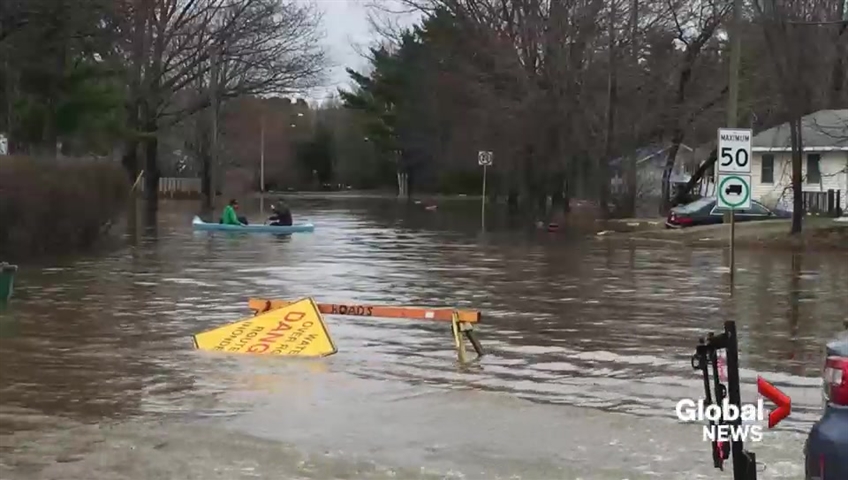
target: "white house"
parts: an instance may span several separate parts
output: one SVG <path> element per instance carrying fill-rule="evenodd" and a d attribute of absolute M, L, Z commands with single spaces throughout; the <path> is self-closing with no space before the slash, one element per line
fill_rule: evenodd
<path fill-rule="evenodd" d="M 625 188 L 626 165 L 628 160 L 635 157 L 637 168 L 637 190 L 640 196 L 652 196 L 659 197 L 661 193 L 662 179 L 668 151 L 673 146 L 667 142 L 666 144 L 646 146 L 630 153 L 629 157 L 620 157 L 610 160 L 609 164 L 612 176 L 611 181 L 611 186 L 613 194 Z M 695 150 L 687 145 L 681 143 L 678 150 L 674 167 L 670 179 L 670 184 L 684 184 L 690 179 L 693 172 L 697 169 L 698 165 L 695 155 Z"/>
<path fill-rule="evenodd" d="M 802 118 L 801 126 L 803 147 L 802 180 L 802 191 L 807 192 L 827 192 L 831 190 L 840 192 L 842 209 L 847 211 L 848 197 L 848 110 L 822 110 L 806 116 Z M 764 131 L 752 138 L 752 198 L 770 207 L 778 206 L 788 210 L 792 210 L 792 173 L 790 131 L 789 124 L 786 123 Z"/>

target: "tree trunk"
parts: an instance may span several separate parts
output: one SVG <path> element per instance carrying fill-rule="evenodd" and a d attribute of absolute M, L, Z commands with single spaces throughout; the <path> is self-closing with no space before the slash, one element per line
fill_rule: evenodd
<path fill-rule="evenodd" d="M 62 78 L 65 72 L 67 49 L 66 44 L 62 43 L 56 55 L 54 69 L 51 76 L 48 89 L 44 115 L 41 144 L 39 149 L 41 154 L 54 159 L 58 153 L 57 145 L 59 138 L 57 117 L 59 102 L 62 86 Z M 50 41 L 57 41 L 52 39 Z"/>
<path fill-rule="evenodd" d="M 16 102 L 16 94 L 15 87 L 18 81 L 15 74 L 12 69 L 12 65 L 9 59 L 11 52 L 7 49 L 3 49 L 4 57 L 4 72 L 5 94 L 6 105 L 5 106 L 6 125 L 7 145 L 7 154 L 12 155 L 17 152 L 14 139 L 15 126 L 14 114 L 14 106 Z"/>
<path fill-rule="evenodd" d="M 520 204 L 523 210 L 530 210 L 531 214 L 536 214 L 536 193 L 537 189 L 536 180 L 536 168 L 535 161 L 536 157 L 533 145 L 528 143 L 525 147 L 524 160 L 522 167 L 521 176 Z"/>
<path fill-rule="evenodd" d="M 138 154 L 137 150 L 138 146 L 138 142 L 134 137 L 135 133 L 133 133 L 133 138 L 126 139 L 124 142 L 122 157 L 121 162 L 128 176 L 130 183 L 133 184 L 137 179 L 140 172 L 138 161 Z"/>
<path fill-rule="evenodd" d="M 210 80 L 208 86 L 201 85 L 199 89 L 202 95 L 207 95 L 210 100 L 210 108 L 198 116 L 197 124 L 200 134 L 198 140 L 201 169 L 202 210 L 206 213 L 211 213 L 214 207 L 217 189 L 215 182 L 215 174 L 217 154 L 218 118 L 219 111 L 218 90 L 219 71 L 216 51 L 213 51 L 210 60 Z M 203 117 L 203 113 L 208 114 L 208 119 Z"/>
<path fill-rule="evenodd" d="M 693 68 L 703 47 L 713 34 L 720 23 L 716 22 L 703 30 L 697 39 L 688 46 L 683 65 L 678 78 L 674 107 L 674 112 L 682 112 L 686 102 L 686 91 L 693 74 Z M 685 136 L 684 126 L 690 124 L 694 116 L 685 121 L 678 117 L 672 128 L 672 145 L 668 155 L 662 178 L 662 197 L 660 203 L 660 214 L 665 216 L 670 208 L 670 187 L 669 180 L 675 164 L 677 152 Z"/>
<path fill-rule="evenodd" d="M 600 214 L 603 219 L 607 219 L 610 214 L 609 200 L 610 194 L 610 181 L 609 162 L 612 155 L 615 129 L 615 116 L 617 97 L 617 87 L 615 21 L 615 11 L 616 2 L 611 2 L 610 8 L 608 32 L 609 36 L 609 64 L 606 121 L 604 152 L 599 161 L 599 202 Z"/>
<path fill-rule="evenodd" d="M 194 152 L 199 163 L 200 170 L 199 173 L 200 177 L 202 201 L 201 202 L 201 210 L 204 215 L 211 213 L 214 206 L 212 191 L 211 160 L 210 149 L 210 126 L 212 122 L 206 120 L 205 116 L 208 112 L 204 111 L 197 115 L 194 125 L 194 141 L 195 147 Z M 201 94 L 207 93 L 205 87 L 201 86 L 198 90 Z"/>
<path fill-rule="evenodd" d="M 622 206 L 621 211 L 625 217 L 636 217 L 638 186 L 638 167 L 636 163 L 638 159 L 636 154 L 631 154 L 623 161 L 625 172 L 625 187 L 622 193 Z"/>
<path fill-rule="evenodd" d="M 217 47 L 211 55 L 210 78 L 210 100 L 211 104 L 210 113 L 211 117 L 209 159 L 207 169 L 210 185 L 210 197 L 209 201 L 210 207 L 214 207 L 214 201 L 218 194 L 219 189 L 223 190 L 221 186 L 223 178 L 223 171 L 220 167 L 218 140 L 219 132 L 219 94 L 220 74 L 219 53 Z"/>
<path fill-rule="evenodd" d="M 807 53 L 791 36 L 788 22 L 783 18 L 776 18 L 774 9 L 769 9 L 767 13 L 760 8 L 760 14 L 767 16 L 763 31 L 767 46 L 774 62 L 780 92 L 787 109 L 789 120 L 792 157 L 792 178 L 793 208 L 791 234 L 801 233 L 804 213 L 802 181 L 803 142 L 801 117 L 811 104 L 810 91 L 802 77 L 802 57 Z"/>
<path fill-rule="evenodd" d="M 156 212 L 158 207 L 158 203 L 160 172 L 158 161 L 158 126 L 153 112 L 150 111 L 150 107 L 148 106 L 143 109 L 145 139 L 143 140 L 144 150 L 144 194 L 146 209 L 149 213 Z"/>
<path fill-rule="evenodd" d="M 155 104 L 151 105 L 154 99 L 148 98 L 142 105 L 140 118 L 144 134 L 142 142 L 144 153 L 144 195 L 146 210 L 149 214 L 153 214 L 157 211 L 158 205 L 159 186 L 160 172 L 158 162 L 158 123 L 156 117 Z"/>
<path fill-rule="evenodd" d="M 563 171 L 559 171 L 553 176 L 552 189 L 552 209 L 567 213 L 568 209 L 567 204 L 568 200 L 566 190 L 566 176 Z"/>
<path fill-rule="evenodd" d="M 408 167 L 405 175 L 407 186 L 406 185 L 407 197 L 407 202 L 412 202 L 414 193 L 413 194 L 414 182 L 414 167 Z"/>
<path fill-rule="evenodd" d="M 160 171 L 158 165 L 158 146 L 157 127 L 155 122 L 145 124 L 145 128 L 146 134 L 150 136 L 145 139 L 145 173 L 144 177 L 145 187 L 145 201 L 148 212 L 155 212 L 158 207 L 158 189 L 160 177 Z"/>
<path fill-rule="evenodd" d="M 836 58 L 833 66 L 831 84 L 830 105 L 834 107 L 840 106 L 844 106 L 846 82 L 845 72 L 846 62 L 848 58 L 848 31 L 848 11 L 846 11 L 846 0 L 840 0 L 838 7 L 838 18 L 845 21 L 838 26 L 836 38 L 834 45 Z"/>
<path fill-rule="evenodd" d="M 147 10 L 142 8 L 134 13 L 132 29 L 131 60 L 128 96 L 125 107 L 127 137 L 124 142 L 124 151 L 122 157 L 122 163 L 127 172 L 130 182 L 135 182 L 140 172 L 138 157 L 138 136 L 140 124 L 139 115 L 139 104 L 142 76 L 142 63 L 144 59 L 144 47 L 145 31 L 147 20 Z"/>
<path fill-rule="evenodd" d="M 790 126 L 792 153 L 792 176 L 793 208 L 791 234 L 797 234 L 802 232 L 802 222 L 804 214 L 803 202 L 802 177 L 803 142 L 801 130 L 801 121 L 800 116 L 795 115 L 790 121 Z"/>
<path fill-rule="evenodd" d="M 211 158 L 208 151 L 204 151 L 200 154 L 201 160 L 201 193 L 203 197 L 202 202 L 202 209 L 207 212 L 211 212 L 214 207 L 214 198 L 212 185 Z"/>
<path fill-rule="evenodd" d="M 711 169 L 714 165 L 717 159 L 717 148 L 713 148 L 707 160 L 701 164 L 687 183 L 684 188 L 677 192 L 672 203 L 677 204 L 683 203 L 685 201 L 688 194 Z"/>
<path fill-rule="evenodd" d="M 549 218 L 548 205 L 548 200 L 547 189 L 542 184 L 540 188 L 535 189 L 535 195 L 536 199 L 535 206 L 536 213 L 542 218 Z"/>
<path fill-rule="evenodd" d="M 149 13 L 151 17 L 151 28 L 146 33 L 150 35 L 150 41 L 153 48 L 149 58 L 149 65 L 144 73 L 142 111 L 141 118 L 144 128 L 145 137 L 144 141 L 145 149 L 145 197 L 146 209 L 152 216 L 155 222 L 155 213 L 158 208 L 158 187 L 161 174 L 158 163 L 158 147 L 159 109 L 163 98 L 161 94 L 162 84 L 161 86 L 162 63 L 165 50 L 165 32 L 164 15 L 161 11 L 158 18 L 151 9 Z"/>
<path fill-rule="evenodd" d="M 684 138 L 684 131 L 680 128 L 676 129 L 672 138 L 672 144 L 667 155 L 666 164 L 663 171 L 660 209 L 659 214 L 665 216 L 672 207 L 670 195 L 671 191 L 670 178 L 674 168 L 677 154 Z"/>
<path fill-rule="evenodd" d="M 519 193 L 517 188 L 513 183 L 509 188 L 507 199 L 508 210 L 510 214 L 514 214 L 518 212 L 519 208 Z"/>
<path fill-rule="evenodd" d="M 575 157 L 572 155 L 566 163 L 562 181 L 563 201 L 563 212 L 567 214 L 571 212 L 570 200 L 574 197 L 573 187 L 574 183 L 573 172 L 573 168 Z"/>
<path fill-rule="evenodd" d="M 627 159 L 626 168 L 624 208 L 624 214 L 629 217 L 635 217 L 637 208 L 638 182 L 638 174 L 637 155 L 628 155 Z M 639 53 L 638 18 L 639 0 L 632 0 L 631 9 L 630 27 L 631 55 L 631 61 L 634 67 L 638 67 L 639 57 Z M 632 140 L 638 139 L 638 122 L 633 122 L 631 129 Z"/>

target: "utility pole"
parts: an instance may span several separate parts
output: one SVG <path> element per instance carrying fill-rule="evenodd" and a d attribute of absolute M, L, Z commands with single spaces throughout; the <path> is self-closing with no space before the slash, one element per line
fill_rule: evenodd
<path fill-rule="evenodd" d="M 740 20 L 743 0 L 733 0 L 732 17 L 729 31 L 730 49 L 729 82 L 726 128 L 736 128 L 738 123 L 739 70 L 740 66 L 741 47 L 740 28 Z M 730 263 L 729 268 L 731 289 L 732 290 L 735 273 L 735 216 L 732 210 L 724 215 L 724 221 L 730 223 Z M 716 169 L 716 188 L 718 188 L 718 169 Z"/>
<path fill-rule="evenodd" d="M 261 117 L 260 140 L 260 145 L 261 150 L 260 155 L 260 192 L 263 193 L 265 192 L 265 116 L 264 109 Z"/>
<path fill-rule="evenodd" d="M 637 163 L 638 159 L 636 153 L 632 153 L 628 155 L 627 178 L 627 203 L 630 216 L 636 216 L 638 191 L 638 167 Z M 639 69 L 639 52 L 640 54 L 638 39 L 639 11 L 639 0 L 632 0 L 630 15 L 630 29 L 631 55 L 632 67 L 637 70 Z M 639 131 L 638 122 L 631 123 L 631 131 L 632 139 L 638 138 Z"/>
<path fill-rule="evenodd" d="M 606 123 L 604 143 L 604 152 L 599 164 L 600 178 L 599 200 L 603 219 L 609 219 L 610 175 L 609 161 L 612 155 L 615 130 L 615 119 L 617 96 L 617 52 L 615 28 L 616 2 L 611 2 L 609 11 L 608 28 L 609 45 L 608 49 L 609 55 L 608 81 L 606 115 Z"/>
<path fill-rule="evenodd" d="M 732 18 L 729 32 L 730 50 L 729 81 L 727 115 L 726 128 L 736 128 L 738 125 L 738 106 L 739 84 L 740 57 L 741 53 L 740 22 L 742 6 L 742 0 L 733 0 Z"/>
<path fill-rule="evenodd" d="M 210 84 L 211 96 L 210 100 L 211 106 L 211 128 L 210 175 L 210 190 L 209 194 L 211 199 L 210 203 L 213 207 L 217 193 L 218 171 L 218 114 L 219 64 L 219 55 L 217 45 L 212 50 L 211 61 Z"/>

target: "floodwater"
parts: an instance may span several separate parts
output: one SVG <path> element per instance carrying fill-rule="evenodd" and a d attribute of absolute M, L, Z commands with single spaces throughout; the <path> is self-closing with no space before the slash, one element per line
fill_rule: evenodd
<path fill-rule="evenodd" d="M 316 232 L 288 237 L 191 231 L 192 203 L 163 204 L 157 227 L 126 237 L 126 246 L 77 259 L 22 269 L 12 306 L 0 320 L 0 478 L 5 480 L 198 479 L 684 479 L 732 477 L 713 468 L 700 425 L 678 423 L 673 410 L 678 399 L 701 396 L 703 384 L 689 362 L 699 336 L 720 329 L 725 319 L 739 322 L 744 402 L 755 401 L 758 373 L 785 391 L 794 400 L 791 417 L 748 447 L 758 455 L 761 479 L 802 478 L 803 436 L 822 411 L 819 375 L 823 343 L 839 331 L 848 311 L 848 259 L 845 255 L 756 251 L 737 251 L 738 272 L 732 297 L 727 287 L 726 252 L 614 244 L 589 236 L 505 231 L 493 220 L 494 232 L 480 236 L 477 207 L 428 211 L 390 201 L 292 200 L 296 221 L 314 221 Z M 478 333 L 488 354 L 478 364 L 458 366 L 449 324 L 330 316 L 326 321 L 340 352 L 319 360 L 214 355 L 193 350 L 191 334 L 248 316 L 247 299 L 252 296 L 292 299 L 313 295 L 317 301 L 441 305 L 480 309 L 485 316 Z"/>

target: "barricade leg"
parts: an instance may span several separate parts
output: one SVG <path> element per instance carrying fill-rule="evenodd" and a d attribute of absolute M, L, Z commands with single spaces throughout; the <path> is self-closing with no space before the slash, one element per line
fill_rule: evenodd
<path fill-rule="evenodd" d="M 473 329 L 473 325 L 468 323 L 464 323 L 461 325 L 467 327 L 464 331 L 465 334 L 478 356 L 481 357 L 485 355 L 484 351 L 481 344 L 476 336 L 476 334 Z"/>
<path fill-rule="evenodd" d="M 458 318 L 458 314 L 454 311 L 452 318 L 452 330 L 457 351 L 459 363 L 466 363 L 466 353 L 462 335 L 462 330 L 461 323 Z"/>
<path fill-rule="evenodd" d="M 458 314 L 454 311 L 452 323 L 452 330 L 457 351 L 458 357 L 460 363 L 466 363 L 466 351 L 463 336 L 469 340 L 477 355 L 477 359 L 481 358 L 485 354 L 481 344 L 475 334 L 472 323 L 466 322 L 460 322 L 458 319 Z"/>

